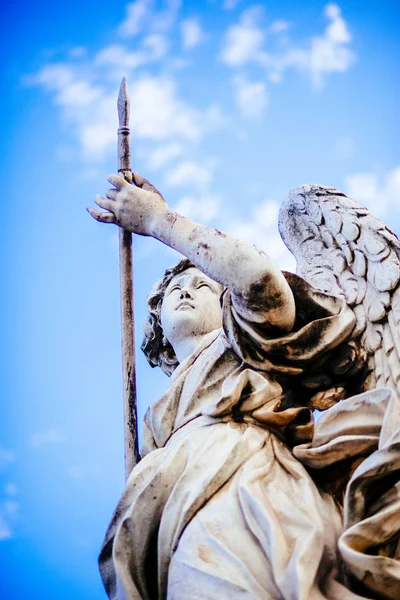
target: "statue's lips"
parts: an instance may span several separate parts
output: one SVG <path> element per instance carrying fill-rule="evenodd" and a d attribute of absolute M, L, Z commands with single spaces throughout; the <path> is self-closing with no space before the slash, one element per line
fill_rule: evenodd
<path fill-rule="evenodd" d="M 184 309 L 187 308 L 194 309 L 194 306 L 191 304 L 187 302 L 181 302 L 176 308 L 176 310 Z"/>

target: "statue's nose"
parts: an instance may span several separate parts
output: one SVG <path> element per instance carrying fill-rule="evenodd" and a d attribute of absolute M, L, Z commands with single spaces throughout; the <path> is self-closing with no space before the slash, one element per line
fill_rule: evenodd
<path fill-rule="evenodd" d="M 183 289 L 181 290 L 180 299 L 182 300 L 186 298 L 187 299 L 191 299 L 192 297 L 190 293 L 187 289 Z"/>

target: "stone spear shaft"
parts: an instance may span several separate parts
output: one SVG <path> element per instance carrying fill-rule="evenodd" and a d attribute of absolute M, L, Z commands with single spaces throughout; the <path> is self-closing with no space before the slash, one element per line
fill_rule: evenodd
<path fill-rule="evenodd" d="M 125 475 L 127 479 L 133 468 L 140 459 L 138 448 L 135 363 L 134 331 L 133 294 L 133 266 L 132 235 L 129 231 L 119 228 L 119 237 L 120 286 L 121 294 L 121 327 L 122 349 L 123 388 L 124 400 L 125 456 Z M 117 102 L 119 123 L 118 134 L 118 172 L 127 182 L 132 183 L 132 176 L 130 154 L 130 136 L 129 121 L 130 105 L 125 76 L 121 83 Z"/>

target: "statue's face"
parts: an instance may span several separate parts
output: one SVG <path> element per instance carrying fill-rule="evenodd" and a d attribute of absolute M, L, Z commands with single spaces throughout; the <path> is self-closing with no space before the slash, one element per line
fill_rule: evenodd
<path fill-rule="evenodd" d="M 223 289 L 221 285 L 208 277 L 194 266 L 174 276 L 169 284 L 164 295 L 161 310 L 161 324 L 165 338 L 173 345 L 175 340 L 180 340 L 188 336 L 204 335 L 214 330 L 222 327 L 222 314 L 219 300 Z"/>

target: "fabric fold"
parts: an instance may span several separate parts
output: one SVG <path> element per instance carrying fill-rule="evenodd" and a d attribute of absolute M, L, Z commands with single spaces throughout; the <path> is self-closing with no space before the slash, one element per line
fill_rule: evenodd
<path fill-rule="evenodd" d="M 348 458 L 363 460 L 350 476 L 344 499 L 344 530 L 339 539 L 338 546 L 347 571 L 365 591 L 375 597 L 393 600 L 400 596 L 400 401 L 391 389 L 386 388 L 369 391 L 341 402 L 321 416 L 315 427 L 313 442 L 293 448 L 294 455 L 309 468 L 322 470 Z"/>
<path fill-rule="evenodd" d="M 188 600 L 230 600 L 238 596 L 247 600 L 349 600 L 371 598 L 371 589 L 382 589 L 383 579 L 374 565 L 370 583 L 361 572 L 363 555 L 385 563 L 390 590 L 395 585 L 397 565 L 391 550 L 396 523 L 397 483 L 391 480 L 398 461 L 397 416 L 398 406 L 386 389 L 344 401 L 322 416 L 314 428 L 312 412 L 292 390 L 297 375 L 313 369 L 317 361 L 328 361 L 331 352 L 346 338 L 354 325 L 354 316 L 343 301 L 317 292 L 299 277 L 285 274 L 295 297 L 298 318 L 293 332 L 284 335 L 245 321 L 237 312 L 228 291 L 223 300 L 223 329 L 209 333 L 191 356 L 177 368 L 165 393 L 145 413 L 143 459 L 133 470 L 107 532 L 100 558 L 100 570 L 110 600 Z M 352 475 L 345 504 L 345 532 L 339 502 L 318 483 L 316 475 L 346 460 L 362 462 Z M 385 531 L 384 543 L 376 551 L 372 531 Z M 380 483 L 381 497 L 373 497 L 373 481 Z M 352 589 L 352 579 L 360 581 L 361 591 Z M 348 580 L 342 572 L 345 564 Z"/>

